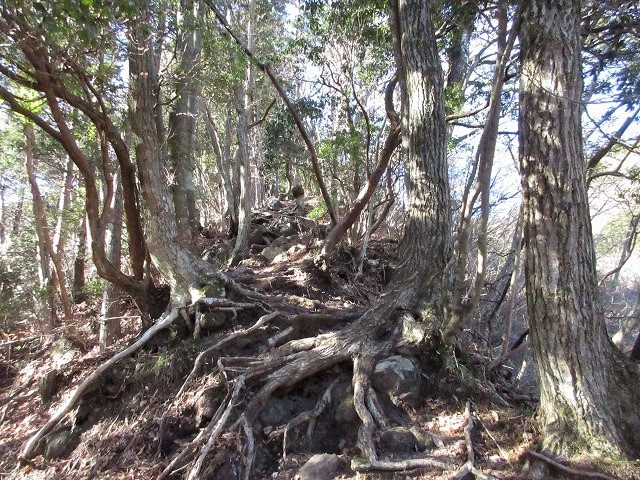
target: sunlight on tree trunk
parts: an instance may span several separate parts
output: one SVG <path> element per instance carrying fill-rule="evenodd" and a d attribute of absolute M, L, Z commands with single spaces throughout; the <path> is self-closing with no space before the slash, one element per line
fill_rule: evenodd
<path fill-rule="evenodd" d="M 630 364 L 610 341 L 605 328 L 605 320 L 597 298 L 595 262 L 585 178 L 581 133 L 580 111 L 582 87 L 580 27 L 580 2 L 576 0 L 534 0 L 524 3 L 521 34 L 520 149 L 520 162 L 525 204 L 525 224 L 524 228 L 527 295 L 532 347 L 541 394 L 540 415 L 544 436 L 543 446 L 556 453 L 569 455 L 585 450 L 604 456 L 624 454 L 635 456 L 640 448 L 640 418 L 635 391 L 639 382 L 637 365 Z"/>

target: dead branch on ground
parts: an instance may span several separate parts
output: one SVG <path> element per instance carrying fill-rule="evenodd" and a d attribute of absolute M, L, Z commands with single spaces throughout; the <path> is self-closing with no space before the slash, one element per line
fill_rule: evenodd
<path fill-rule="evenodd" d="M 99 379 L 102 374 L 118 362 L 134 353 L 147 343 L 156 333 L 172 324 L 175 319 L 180 315 L 180 308 L 174 308 L 162 317 L 135 342 L 103 363 L 84 379 L 65 403 L 62 404 L 58 410 L 28 441 L 23 448 L 19 455 L 20 461 L 30 461 L 35 455 L 36 449 L 40 441 L 60 423 L 67 413 L 71 411 L 80 399 L 85 391 Z"/>

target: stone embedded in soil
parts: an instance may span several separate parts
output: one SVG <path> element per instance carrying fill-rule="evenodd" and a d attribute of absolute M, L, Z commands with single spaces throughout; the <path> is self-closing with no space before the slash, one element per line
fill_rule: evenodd
<path fill-rule="evenodd" d="M 49 460 L 61 457 L 71 449 L 71 445 L 74 438 L 70 431 L 66 430 L 62 430 L 51 434 L 47 441 L 44 454 L 45 458 Z"/>
<path fill-rule="evenodd" d="M 46 373 L 41 380 L 39 386 L 39 394 L 41 399 L 43 403 L 48 403 L 53 397 L 57 391 L 59 386 L 62 379 L 62 375 L 56 369 L 52 369 Z"/>
<path fill-rule="evenodd" d="M 406 453 L 412 453 L 418 451 L 425 451 L 429 446 L 424 440 L 424 438 L 418 439 L 412 431 L 404 427 L 394 427 L 382 432 L 380 436 L 380 444 L 390 453 L 397 453 L 401 454 Z M 432 441 L 430 445 L 434 445 Z"/>
<path fill-rule="evenodd" d="M 221 328 L 227 324 L 229 318 L 225 312 L 217 311 L 211 311 L 203 312 L 199 318 L 199 322 L 202 330 L 209 332 L 217 330 Z"/>
<path fill-rule="evenodd" d="M 419 401 L 421 397 L 420 393 L 421 385 L 421 373 L 419 367 L 411 359 L 401 356 L 392 356 L 383 360 L 376 365 L 373 371 L 371 378 L 373 387 L 379 392 L 387 394 L 395 406 L 402 407 L 407 404 L 412 405 L 416 405 Z"/>
<path fill-rule="evenodd" d="M 339 457 L 334 454 L 318 454 L 311 457 L 302 467 L 299 471 L 297 477 L 300 480 L 330 480 L 334 478 L 338 472 L 342 463 Z"/>
<path fill-rule="evenodd" d="M 288 414 L 290 413 L 288 408 L 280 402 L 276 401 L 270 401 L 266 406 L 260 413 L 260 420 L 267 426 L 274 426 L 282 424 L 285 420 Z"/>

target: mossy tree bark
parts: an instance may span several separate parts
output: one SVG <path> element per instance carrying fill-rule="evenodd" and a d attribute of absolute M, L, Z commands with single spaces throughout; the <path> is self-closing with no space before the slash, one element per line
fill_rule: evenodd
<path fill-rule="evenodd" d="M 638 384 L 638 365 L 629 363 L 610 341 L 605 328 L 605 320 L 597 299 L 594 250 L 589 213 L 581 135 L 581 100 L 582 88 L 580 22 L 580 2 L 576 0 L 533 0 L 523 4 L 521 39 L 520 114 L 519 127 L 520 161 L 525 207 L 525 272 L 532 347 L 541 393 L 540 418 L 543 428 L 543 445 L 556 453 L 570 455 L 582 449 L 601 455 L 624 454 L 635 457 L 640 450 L 640 413 L 633 390 Z"/>

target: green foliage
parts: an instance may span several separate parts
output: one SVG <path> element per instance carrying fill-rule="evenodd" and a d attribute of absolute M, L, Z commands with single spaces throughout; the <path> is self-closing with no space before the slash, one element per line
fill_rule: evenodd
<path fill-rule="evenodd" d="M 262 166 L 264 172 L 275 172 L 284 168 L 284 159 L 288 158 L 294 164 L 307 156 L 306 149 L 290 114 L 284 107 L 280 107 L 276 112 L 271 114 L 267 120 L 265 128 L 266 132 L 265 141 L 265 160 Z M 302 98 L 294 102 L 293 106 L 303 121 L 312 121 L 320 117 L 322 110 L 322 102 Z"/>
<path fill-rule="evenodd" d="M 458 82 L 447 85 L 445 92 L 445 106 L 447 114 L 450 115 L 458 113 L 461 111 L 465 101 L 465 95 L 464 88 L 462 84 Z"/>
<path fill-rule="evenodd" d="M 108 285 L 107 281 L 99 277 L 93 277 L 88 280 L 82 290 L 85 294 L 96 299 L 102 296 Z"/>
<path fill-rule="evenodd" d="M 317 222 L 321 220 L 327 213 L 327 208 L 325 203 L 321 202 L 308 213 L 306 217 Z"/>

